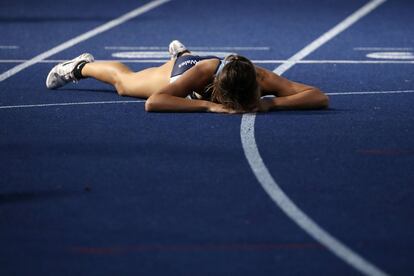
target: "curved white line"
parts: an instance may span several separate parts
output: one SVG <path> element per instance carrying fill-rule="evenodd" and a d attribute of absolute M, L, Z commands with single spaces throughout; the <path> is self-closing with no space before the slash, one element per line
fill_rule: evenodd
<path fill-rule="evenodd" d="M 342 243 L 327 232 L 302 211 L 296 205 L 283 191 L 273 178 L 262 159 L 258 149 L 254 134 L 255 120 L 256 114 L 247 114 L 242 117 L 240 134 L 244 152 L 248 162 L 255 176 L 263 188 L 280 209 L 308 234 L 323 245 L 334 254 L 341 259 L 360 272 L 366 275 L 376 275 L 383 276 L 387 274 Z M 331 29 L 302 49 L 274 70 L 275 73 L 282 74 L 295 65 L 297 61 L 304 58 L 366 15 L 384 2 L 386 0 L 373 0 L 362 7 Z"/>
<path fill-rule="evenodd" d="M 359 271 L 367 275 L 388 275 L 367 261 L 365 259 L 342 243 L 327 232 L 303 212 L 296 205 L 283 191 L 273 178 L 264 163 L 258 150 L 254 135 L 255 114 L 247 114 L 242 117 L 241 130 L 241 139 L 243 148 L 247 159 L 256 177 L 266 192 L 285 214 L 301 227 L 301 228 L 316 240 L 329 249 L 333 253 Z"/>

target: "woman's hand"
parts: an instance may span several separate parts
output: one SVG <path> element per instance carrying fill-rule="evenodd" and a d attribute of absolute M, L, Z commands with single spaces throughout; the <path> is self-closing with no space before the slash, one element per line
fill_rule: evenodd
<path fill-rule="evenodd" d="M 208 110 L 209 112 L 222 113 L 233 114 L 246 113 L 248 112 L 246 110 L 244 113 L 243 111 L 239 111 L 225 107 L 224 105 L 211 102 Z M 273 108 L 274 104 L 274 103 L 272 98 L 262 98 L 264 99 L 260 99 L 260 101 L 257 107 L 250 111 L 248 111 L 249 112 L 267 112 Z"/>
<path fill-rule="evenodd" d="M 208 110 L 209 112 L 220 113 L 224 113 L 231 114 L 240 113 L 235 110 L 228 108 L 221 104 L 210 102 L 210 105 Z"/>
<path fill-rule="evenodd" d="M 256 111 L 263 112 L 267 112 L 271 110 L 273 108 L 274 104 L 274 98 L 261 98 L 259 102 L 258 110 Z"/>

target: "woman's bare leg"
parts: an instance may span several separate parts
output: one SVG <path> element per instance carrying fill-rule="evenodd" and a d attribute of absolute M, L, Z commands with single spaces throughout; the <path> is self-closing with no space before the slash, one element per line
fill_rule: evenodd
<path fill-rule="evenodd" d="M 169 61 L 159 67 L 150 68 L 137 72 L 133 72 L 124 64 L 117 62 L 99 62 L 87 63 L 82 70 L 82 76 L 87 77 L 91 77 L 114 86 L 118 94 L 122 96 L 129 96 L 143 98 L 147 98 L 162 88 L 168 85 L 171 72 L 173 67 L 174 61 Z"/>

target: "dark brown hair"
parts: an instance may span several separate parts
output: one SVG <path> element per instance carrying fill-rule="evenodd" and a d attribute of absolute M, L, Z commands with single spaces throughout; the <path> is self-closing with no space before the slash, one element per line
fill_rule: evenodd
<path fill-rule="evenodd" d="M 212 86 L 212 94 L 211 99 L 213 102 L 220 103 L 229 108 L 239 111 L 253 111 L 257 106 L 259 99 L 259 87 L 256 78 L 256 71 L 254 66 L 250 60 L 240 55 L 230 55 L 224 60 L 227 62 L 220 73 L 216 77 Z"/>

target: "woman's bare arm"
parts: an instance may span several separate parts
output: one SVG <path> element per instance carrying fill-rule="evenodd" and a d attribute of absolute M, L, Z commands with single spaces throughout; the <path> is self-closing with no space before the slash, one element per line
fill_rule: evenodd
<path fill-rule="evenodd" d="M 258 81 L 262 92 L 262 96 L 269 95 L 277 96 L 274 98 L 267 98 L 261 99 L 261 105 L 260 110 L 265 111 L 275 109 L 316 109 L 327 108 L 329 103 L 328 97 L 322 92 L 318 88 L 303 84 L 291 81 L 263 68 L 256 66 L 258 77 Z"/>
<path fill-rule="evenodd" d="M 171 83 L 156 93 L 149 97 L 145 105 L 146 111 L 153 112 L 229 112 L 220 105 L 208 101 L 200 100 L 191 100 L 184 97 L 193 91 L 198 91 L 203 88 L 212 81 L 213 75 L 218 61 L 206 60 L 198 63 L 193 67 L 184 73 L 179 79 L 172 83 Z"/>
<path fill-rule="evenodd" d="M 145 110 L 149 112 L 208 112 L 210 108 L 210 102 L 202 100 L 196 100 L 196 101 L 189 99 L 175 96 L 168 94 L 161 93 L 159 94 L 154 94 L 146 101 L 145 106 Z"/>

